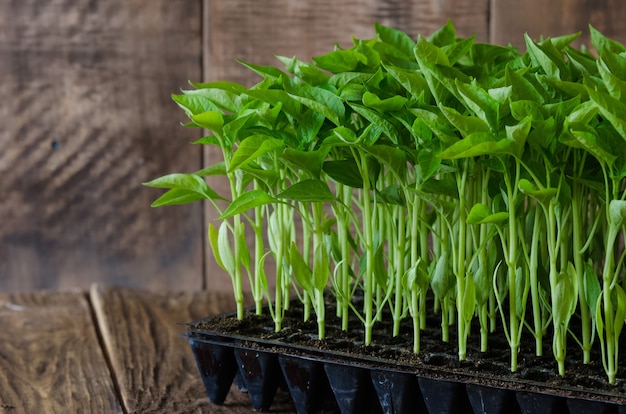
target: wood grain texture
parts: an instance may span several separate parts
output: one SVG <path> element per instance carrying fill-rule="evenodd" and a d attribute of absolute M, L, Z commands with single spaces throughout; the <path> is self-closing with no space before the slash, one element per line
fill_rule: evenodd
<path fill-rule="evenodd" d="M 151 209 L 150 204 L 161 192 L 142 187 L 141 183 L 173 171 L 193 171 L 201 167 L 201 150 L 186 144 L 201 133 L 179 126 L 185 115 L 170 99 L 170 94 L 201 76 L 201 0 L 113 0 L 104 2 L 67 0 L 0 2 L 0 148 L 0 290 L 12 291 L 73 286 L 84 288 L 97 281 L 152 288 L 198 288 L 202 286 L 202 207 L 198 206 Z"/>
<path fill-rule="evenodd" d="M 180 293 L 161 294 L 153 292 L 95 285 L 91 290 L 90 294 L 103 340 L 119 385 L 126 410 L 130 413 L 162 413 L 250 412 L 251 407 L 248 396 L 235 391 L 231 392 L 224 406 L 214 406 L 209 403 L 197 368 L 187 341 L 179 335 L 185 331 L 185 327 L 180 324 L 218 313 L 229 312 L 234 309 L 234 302 L 229 295 L 212 292 Z"/>
<path fill-rule="evenodd" d="M 0 321 L 2 325 L 0 332 L 0 413 L 123 413 L 110 372 L 100 347 L 94 326 L 88 301 L 84 292 L 36 292 L 25 294 L 0 294 Z"/>
<path fill-rule="evenodd" d="M 592 25 L 606 35 L 619 41 L 626 42 L 626 9 L 622 0 L 555 0 L 551 1 L 539 0 L 518 1 L 514 0 L 492 0 L 491 21 L 491 34 L 490 41 L 505 45 L 509 43 L 525 49 L 523 36 L 526 32 L 535 40 L 545 37 L 557 36 L 582 31 L 582 35 L 575 44 L 579 46 L 583 44 L 590 46 L 588 24 Z"/>
<path fill-rule="evenodd" d="M 449 19 L 453 21 L 460 36 L 468 36 L 476 34 L 479 41 L 486 41 L 488 37 L 488 0 L 417 0 L 413 1 L 393 0 L 349 0 L 345 1 L 319 0 L 300 1 L 294 0 L 268 0 L 260 1 L 238 0 L 204 0 L 204 77 L 206 81 L 229 80 L 251 85 L 260 80 L 257 75 L 237 63 L 236 59 L 257 64 L 268 65 L 280 64 L 274 55 L 293 56 L 308 62 L 312 57 L 330 52 L 336 43 L 349 48 L 354 37 L 365 39 L 374 37 L 374 23 L 376 22 L 403 30 L 414 38 L 419 34 L 429 35 Z M 230 290 L 230 278 L 216 265 L 207 249 L 207 286 L 212 289 Z M 225 180 L 211 178 L 210 185 L 221 193 L 230 194 Z M 205 151 L 205 164 L 212 164 L 220 159 L 220 154 L 210 150 Z M 207 208 L 206 215 L 208 221 L 214 220 L 218 216 L 212 208 Z"/>

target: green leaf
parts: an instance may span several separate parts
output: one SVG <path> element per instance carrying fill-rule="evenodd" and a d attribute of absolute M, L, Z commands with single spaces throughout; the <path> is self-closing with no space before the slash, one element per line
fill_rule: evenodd
<path fill-rule="evenodd" d="M 382 42 L 384 42 L 392 46 L 402 53 L 406 59 L 411 59 L 413 56 L 413 50 L 415 46 L 415 43 L 405 32 L 376 23 L 375 24 L 375 29 L 376 33 Z"/>
<path fill-rule="evenodd" d="M 208 238 L 209 242 L 212 252 L 214 258 L 219 267 L 225 270 L 227 270 L 225 267 L 220 255 L 219 248 L 219 244 L 218 237 L 219 239 L 218 231 L 215 227 L 213 223 L 209 223 L 208 228 Z"/>
<path fill-rule="evenodd" d="M 220 161 L 208 167 L 201 169 L 193 174 L 203 177 L 214 176 L 226 176 L 227 173 L 224 161 Z"/>
<path fill-rule="evenodd" d="M 406 175 L 407 167 L 407 157 L 405 152 L 399 148 L 387 145 L 379 145 L 375 144 L 367 148 L 366 151 L 375 157 L 380 162 L 388 167 L 398 177 L 403 180 Z"/>
<path fill-rule="evenodd" d="M 345 50 L 339 49 L 318 57 L 313 57 L 312 60 L 317 67 L 328 71 L 334 74 L 344 72 L 350 72 L 356 70 L 360 64 L 366 65 L 368 61 L 367 57 L 363 54 L 352 50 Z"/>
<path fill-rule="evenodd" d="M 470 83 L 463 83 L 457 79 L 455 83 L 458 90 L 462 97 L 466 107 L 477 116 L 485 122 L 495 131 L 498 129 L 499 115 L 499 103 L 484 89 L 474 82 Z"/>
<path fill-rule="evenodd" d="M 183 109 L 187 116 L 191 117 L 192 115 L 196 115 L 202 113 L 212 111 L 219 111 L 218 106 L 214 104 L 211 100 L 206 97 L 202 96 L 184 94 L 180 95 L 171 94 L 171 98 Z"/>
<path fill-rule="evenodd" d="M 426 148 L 423 148 L 418 152 L 416 169 L 419 174 L 417 178 L 419 182 L 424 182 L 431 178 L 438 170 L 442 160 L 441 158 L 436 156 L 433 151 Z"/>
<path fill-rule="evenodd" d="M 315 86 L 316 85 L 324 84 L 328 83 L 330 76 L 323 72 L 318 68 L 308 63 L 299 60 L 295 57 L 289 58 L 281 56 L 277 56 L 278 59 L 285 64 L 285 69 L 299 78 L 308 83 Z"/>
<path fill-rule="evenodd" d="M 615 342 L 619 345 L 619 337 L 624 326 L 626 315 L 626 294 L 620 285 L 616 284 L 614 287 L 614 291 L 616 292 L 616 299 L 617 305 L 615 313 L 614 324 L 614 328 Z"/>
<path fill-rule="evenodd" d="M 524 36 L 528 52 L 535 65 L 541 67 L 547 76 L 552 79 L 560 79 L 567 80 L 561 77 L 565 75 L 566 70 L 562 55 L 555 49 L 550 41 L 540 44 L 535 43 L 526 33 Z"/>
<path fill-rule="evenodd" d="M 278 198 L 282 198 L 300 202 L 331 202 L 336 199 L 325 182 L 318 179 L 307 179 L 298 182 L 288 187 L 276 196 Z"/>
<path fill-rule="evenodd" d="M 360 115 L 383 132 L 394 144 L 398 144 L 398 140 L 399 136 L 398 132 L 395 126 L 389 121 L 382 116 L 377 112 L 364 106 L 353 103 L 348 104 Z"/>
<path fill-rule="evenodd" d="M 445 24 L 436 30 L 429 36 L 428 40 L 435 45 L 440 46 L 440 47 L 454 43 L 457 39 L 456 34 L 456 30 L 454 26 L 449 19 Z"/>
<path fill-rule="evenodd" d="M 395 95 L 391 97 L 385 99 L 381 99 L 376 95 L 368 91 L 363 94 L 362 101 L 365 106 L 376 110 L 382 113 L 390 111 L 397 111 L 403 108 L 408 100 L 400 95 Z"/>
<path fill-rule="evenodd" d="M 231 202 L 227 208 L 218 219 L 222 220 L 245 212 L 257 207 L 278 202 L 278 200 L 262 190 L 251 190 L 245 192 Z"/>
<path fill-rule="evenodd" d="M 281 157 L 285 162 L 295 168 L 301 169 L 316 178 L 319 178 L 321 174 L 324 161 L 328 155 L 330 148 L 327 146 L 322 146 L 320 149 L 312 151 L 302 151 L 290 148 L 286 148 Z"/>
<path fill-rule="evenodd" d="M 341 125 L 341 121 L 345 116 L 345 109 L 343 101 L 335 94 L 327 90 L 320 88 L 311 86 L 307 84 L 297 84 L 293 85 L 285 85 L 285 89 L 293 99 L 301 103 L 305 106 L 323 115 L 337 126 Z"/>
<path fill-rule="evenodd" d="M 473 278 L 470 276 L 465 278 L 465 288 L 463 292 L 463 307 L 462 311 L 463 317 L 466 322 L 470 322 L 474 316 L 477 301 L 476 300 L 476 288 L 473 282 Z"/>
<path fill-rule="evenodd" d="M 363 188 L 363 179 L 356 163 L 353 159 L 345 159 L 343 160 L 337 160 L 325 161 L 323 165 L 323 171 L 336 181 L 353 188 Z"/>
<path fill-rule="evenodd" d="M 442 300 L 449 292 L 453 285 L 451 280 L 451 276 L 449 270 L 449 266 L 448 262 L 449 258 L 447 253 L 443 253 L 439 258 L 436 263 L 433 274 L 431 278 L 431 288 L 435 296 L 438 300 Z"/>
<path fill-rule="evenodd" d="M 576 130 L 572 128 L 571 133 L 578 145 L 574 145 L 568 141 L 562 141 L 571 146 L 585 149 L 591 154 L 600 162 L 610 166 L 614 163 L 617 157 L 603 147 L 598 139 L 597 133 L 592 130 Z"/>
<path fill-rule="evenodd" d="M 224 119 L 222 113 L 215 111 L 208 111 L 202 113 L 191 115 L 190 117 L 197 125 L 201 127 L 212 131 L 219 132 L 224 124 Z"/>
<path fill-rule="evenodd" d="M 617 200 L 615 199 L 610 201 L 609 206 L 609 224 L 614 228 L 620 228 L 626 224 L 626 200 Z"/>
<path fill-rule="evenodd" d="M 477 132 L 469 135 L 463 139 L 458 141 L 444 150 L 439 156 L 444 159 L 451 159 L 468 158 L 483 155 L 487 155 L 495 153 L 497 147 L 497 143 L 491 133 Z"/>
<path fill-rule="evenodd" d="M 390 75 L 405 89 L 415 98 L 419 97 L 421 95 L 426 94 L 425 100 L 429 96 L 428 85 L 424 77 L 419 72 L 390 66 L 385 66 L 385 68 Z"/>
<path fill-rule="evenodd" d="M 312 295 L 314 294 L 313 283 L 312 284 L 313 277 L 313 273 L 303 258 L 294 241 L 292 242 L 289 249 L 289 259 L 292 271 L 296 281 L 302 289 Z"/>
<path fill-rule="evenodd" d="M 327 284 L 330 275 L 329 268 L 329 260 L 325 244 L 319 244 L 315 249 L 314 253 L 313 272 L 313 283 L 315 288 L 319 291 L 323 291 Z"/>
<path fill-rule="evenodd" d="M 424 261 L 418 258 L 417 262 L 412 265 L 405 273 L 402 279 L 406 288 L 411 291 L 416 289 L 420 290 L 424 290 L 428 288 L 429 280 L 427 267 Z"/>
<path fill-rule="evenodd" d="M 172 173 L 142 184 L 148 187 L 184 190 L 190 193 L 195 193 L 199 196 L 211 200 L 227 200 L 210 188 L 203 178 L 194 174 Z M 182 192 L 178 192 L 178 194 L 182 194 Z"/>
<path fill-rule="evenodd" d="M 419 35 L 417 43 L 414 52 L 421 67 L 421 62 L 426 63 L 438 65 L 450 66 L 447 54 L 437 46 L 426 39 Z"/>
<path fill-rule="evenodd" d="M 476 35 L 474 35 L 468 38 L 459 40 L 453 43 L 442 46 L 441 49 L 445 52 L 448 57 L 449 63 L 452 65 L 459 61 L 462 57 L 466 56 L 471 49 L 475 41 Z"/>
<path fill-rule="evenodd" d="M 599 54 L 604 50 L 607 50 L 614 53 L 621 53 L 626 51 L 626 48 L 620 43 L 603 35 L 601 32 L 591 25 L 589 26 L 591 41 L 594 47 Z"/>
<path fill-rule="evenodd" d="M 205 197 L 197 192 L 185 189 L 174 188 L 169 190 L 152 203 L 150 207 L 157 207 L 173 205 L 179 205 L 192 203 L 201 200 L 205 199 Z"/>
<path fill-rule="evenodd" d="M 609 121 L 624 140 L 626 140 L 626 120 L 623 115 L 626 114 L 626 105 L 618 100 L 604 93 L 596 91 L 588 87 L 588 92 L 591 99 L 598 107 L 602 116 L 609 120 Z"/>
<path fill-rule="evenodd" d="M 535 184 L 524 178 L 520 179 L 518 187 L 520 191 L 524 194 L 529 196 L 535 199 L 539 202 L 545 206 L 547 206 L 552 198 L 557 194 L 558 190 L 555 188 L 547 188 L 539 189 Z"/>
<path fill-rule="evenodd" d="M 452 108 L 449 108 L 439 105 L 442 112 L 454 127 L 459 130 L 464 137 L 476 132 L 490 132 L 490 125 L 483 120 L 475 116 L 470 116 L 462 115 Z"/>
<path fill-rule="evenodd" d="M 495 224 L 507 220 L 509 216 L 508 212 L 491 213 L 491 212 L 487 206 L 481 203 L 478 203 L 473 206 L 468 215 L 466 220 L 468 224 L 484 224 L 493 223 Z"/>
<path fill-rule="evenodd" d="M 229 231 L 227 222 L 223 221 L 220 226 L 219 231 L 218 229 L 217 245 L 220 257 L 224 268 L 229 275 L 233 276 L 235 273 L 237 265 L 235 259 L 230 243 L 228 235 Z"/>
<path fill-rule="evenodd" d="M 237 148 L 230 161 L 229 172 L 231 172 L 251 162 L 256 160 L 264 154 L 284 148 L 285 144 L 282 140 L 274 138 L 270 136 L 262 134 L 255 134 L 244 139 Z"/>
<path fill-rule="evenodd" d="M 282 81 L 282 79 L 287 77 L 287 75 L 279 69 L 275 67 L 271 66 L 259 65 L 254 64 L 245 62 L 237 59 L 237 62 L 258 74 L 259 75 L 264 78 L 270 79 L 273 81 Z"/>
<path fill-rule="evenodd" d="M 553 322 L 555 326 L 563 326 L 567 327 L 570 319 L 576 309 L 578 293 L 575 270 L 572 264 L 570 262 L 568 265 L 567 271 L 559 274 L 557 278 L 557 281 L 552 293 L 552 310 Z"/>
<path fill-rule="evenodd" d="M 597 61 L 599 72 L 605 85 L 611 97 L 623 103 L 626 99 L 626 82 L 611 72 L 604 60 L 599 60 Z"/>
<path fill-rule="evenodd" d="M 233 113 L 238 113 L 242 108 L 242 102 L 239 93 L 241 90 L 234 92 L 229 88 L 225 89 L 221 88 L 211 88 L 205 87 L 205 88 L 193 90 L 187 90 L 183 91 L 188 100 L 193 97 L 208 99 L 212 103 L 215 108 Z M 216 109 L 209 107 L 203 111 L 193 112 L 196 113 L 203 112 Z M 175 100 L 180 104 L 182 100 Z"/>
<path fill-rule="evenodd" d="M 597 303 L 600 297 L 601 289 L 599 279 L 596 273 L 590 260 L 584 264 L 584 277 L 583 281 L 584 285 L 584 292 L 587 305 L 591 311 L 590 313 L 595 319 L 595 314 L 594 310 L 596 309 Z"/>

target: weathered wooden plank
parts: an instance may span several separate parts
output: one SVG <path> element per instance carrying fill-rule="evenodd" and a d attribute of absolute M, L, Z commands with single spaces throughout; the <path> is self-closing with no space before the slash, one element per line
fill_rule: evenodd
<path fill-rule="evenodd" d="M 152 412 L 187 413 L 249 412 L 251 408 L 248 396 L 233 389 L 223 406 L 213 406 L 209 402 L 187 341 L 179 335 L 186 330 L 180 324 L 213 314 L 234 310 L 234 300 L 228 295 L 207 291 L 166 294 L 104 286 L 94 286 L 91 290 L 91 296 L 98 322 L 109 357 L 117 379 L 126 409 L 129 413 L 148 413 Z M 279 402 L 273 412 L 285 409 Z M 287 412 L 292 411 L 292 406 L 287 404 Z"/>
<path fill-rule="evenodd" d="M 0 294 L 0 322 L 2 326 L 0 333 L 0 413 L 123 413 L 115 389 L 111 374 L 101 350 L 94 326 L 89 304 L 84 292 L 39 292 L 19 294 Z"/>
<path fill-rule="evenodd" d="M 299 1 L 295 0 L 269 0 L 259 1 L 237 0 L 204 0 L 204 77 L 206 81 L 229 80 L 251 85 L 259 80 L 258 76 L 237 63 L 236 59 L 257 64 L 272 65 L 279 63 L 274 55 L 294 56 L 309 62 L 311 58 L 331 51 L 335 43 L 349 48 L 353 37 L 365 39 L 375 36 L 373 23 L 377 22 L 405 31 L 415 39 L 418 34 L 429 35 L 449 19 L 454 23 L 460 36 L 477 35 L 477 41 L 486 41 L 488 37 L 488 1 L 462 0 L 426 0 L 414 1 L 392 0 L 350 0 L 346 1 L 320 0 Z M 230 279 L 215 263 L 209 251 L 207 251 L 207 285 L 213 289 L 230 290 Z M 224 194 L 229 194 L 227 183 L 223 180 L 211 177 L 209 181 L 211 186 Z M 220 160 L 220 154 L 212 148 L 205 151 L 205 163 L 210 164 Z M 209 222 L 218 216 L 209 205 L 205 214 Z"/>
<path fill-rule="evenodd" d="M 622 42 L 626 42 L 626 9 L 620 0 L 599 0 L 595 1 L 577 0 L 557 0 L 553 1 L 535 0 L 524 1 L 506 0 L 492 1 L 491 20 L 492 26 L 490 40 L 498 44 L 511 44 L 525 49 L 523 36 L 526 32 L 535 40 L 545 37 L 557 36 L 582 31 L 582 35 L 575 45 L 590 45 L 588 24 L 591 24 L 606 35 Z"/>
<path fill-rule="evenodd" d="M 148 206 L 161 192 L 142 187 L 142 182 L 173 171 L 194 171 L 201 167 L 201 149 L 186 144 L 201 133 L 179 126 L 184 117 L 169 95 L 187 85 L 187 80 L 201 77 L 201 0 L 114 0 L 103 2 L 68 0 L 0 2 L 0 148 L 0 218 L 0 289 L 7 291 L 76 286 L 86 289 L 95 281 L 153 288 L 197 288 L 202 286 L 202 206 L 154 209 Z"/>

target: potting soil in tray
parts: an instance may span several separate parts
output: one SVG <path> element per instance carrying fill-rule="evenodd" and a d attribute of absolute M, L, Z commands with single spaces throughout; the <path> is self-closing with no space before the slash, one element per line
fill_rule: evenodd
<path fill-rule="evenodd" d="M 544 357 L 535 357 L 534 338 L 523 338 L 516 372 L 510 372 L 510 351 L 501 331 L 490 335 L 488 352 L 479 352 L 479 326 L 472 326 L 472 333 L 468 339 L 467 360 L 459 361 L 457 357 L 455 327 L 451 325 L 449 342 L 442 342 L 438 315 L 429 316 L 426 329 L 422 331 L 420 354 L 412 353 L 412 326 L 409 318 L 403 320 L 400 336 L 392 337 L 390 323 L 376 323 L 372 345 L 364 346 L 359 320 L 351 321 L 351 329 L 342 332 L 338 319 L 327 316 L 325 340 L 317 340 L 317 327 L 314 321 L 303 322 L 299 303 L 294 303 L 285 316 L 282 330 L 276 334 L 271 317 L 248 314 L 241 322 L 230 314 L 213 317 L 190 323 L 187 335 L 210 400 L 217 405 L 224 401 L 235 379 L 240 389 L 246 389 L 256 410 L 269 410 L 279 385 L 288 389 L 298 413 L 327 412 L 356 413 L 582 413 L 626 413 L 626 371 L 622 362 L 616 386 L 609 385 L 603 371 L 599 351 L 594 349 L 591 364 L 583 364 L 581 352 L 570 337 L 565 377 L 558 376 L 551 350 L 551 335 L 544 337 Z"/>

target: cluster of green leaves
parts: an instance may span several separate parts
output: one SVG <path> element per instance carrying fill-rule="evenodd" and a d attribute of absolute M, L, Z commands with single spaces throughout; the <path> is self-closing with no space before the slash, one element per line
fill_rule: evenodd
<path fill-rule="evenodd" d="M 593 345 L 599 341 L 609 382 L 615 383 L 620 334 L 626 315 L 623 235 L 626 212 L 626 48 L 589 27 L 596 54 L 571 46 L 578 34 L 535 41 L 526 36 L 526 52 L 459 37 L 450 22 L 428 37 L 413 39 L 401 31 L 376 24 L 374 39 L 356 39 L 349 49 L 337 48 L 308 62 L 280 56 L 281 68 L 241 62 L 263 79 L 251 87 L 229 82 L 200 83 L 172 97 L 190 118 L 189 126 L 211 131 L 196 143 L 221 152 L 224 160 L 195 173 L 166 175 L 145 185 L 168 189 L 153 205 L 158 206 L 209 200 L 220 214 L 219 222 L 209 226 L 209 239 L 216 262 L 232 276 L 239 317 L 243 317 L 243 280 L 247 276 L 259 313 L 266 302 L 278 330 L 294 293 L 304 303 L 307 319 L 312 309 L 317 318 L 320 339 L 325 335 L 324 291 L 333 293 L 346 330 L 350 311 L 362 321 L 366 345 L 371 343 L 372 326 L 385 315 L 392 315 L 396 336 L 403 318 L 413 319 L 415 352 L 419 352 L 420 332 L 425 327 L 427 292 L 433 292 L 435 311 L 440 313 L 442 340 L 447 341 L 450 326 L 457 326 L 459 358 L 464 359 L 472 320 L 478 318 L 482 350 L 487 350 L 490 332 L 506 335 L 511 351 L 511 370 L 517 370 L 517 354 L 524 328 L 535 337 L 537 355 L 542 353 L 544 336 L 551 333 L 554 358 L 563 375 L 568 339 L 582 348 L 587 363 Z M 207 185 L 205 176 L 227 176 L 232 193 L 220 195 Z M 570 328 L 571 317 L 580 318 L 580 330 Z M 272 277 L 267 275 L 270 262 L 274 263 Z"/>

